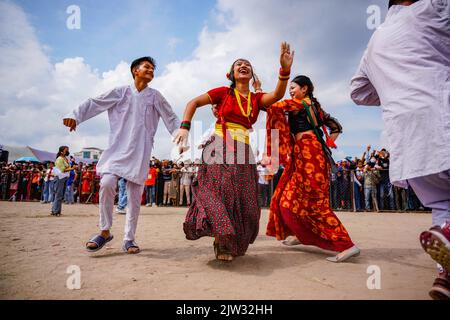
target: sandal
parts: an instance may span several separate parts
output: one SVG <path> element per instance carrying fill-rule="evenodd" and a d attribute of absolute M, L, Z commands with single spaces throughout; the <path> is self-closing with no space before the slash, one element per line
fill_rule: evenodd
<path fill-rule="evenodd" d="M 136 254 L 140 252 L 140 248 L 139 247 L 134 240 L 128 240 L 124 241 L 122 249 L 127 253 L 132 254 Z M 127 251 L 131 248 L 135 248 L 138 250 L 134 252 L 131 252 Z"/>
<path fill-rule="evenodd" d="M 425 231 L 421 233 L 420 237 L 420 241 L 423 248 L 431 257 L 435 261 L 441 265 L 446 270 L 450 270 L 450 243 L 439 227 L 432 227 L 429 231 Z"/>
<path fill-rule="evenodd" d="M 99 233 L 98 235 L 95 236 L 90 240 L 86 243 L 86 248 L 88 252 L 95 252 L 100 250 L 105 244 L 113 239 L 113 235 L 112 234 L 107 238 L 102 237 Z M 96 248 L 92 248 L 88 247 L 89 242 L 90 243 L 94 243 L 98 246 Z"/>
<path fill-rule="evenodd" d="M 436 278 L 434 282 L 433 286 L 429 292 L 430 297 L 435 300 L 450 300 L 450 281 L 446 279 L 440 278 Z"/>

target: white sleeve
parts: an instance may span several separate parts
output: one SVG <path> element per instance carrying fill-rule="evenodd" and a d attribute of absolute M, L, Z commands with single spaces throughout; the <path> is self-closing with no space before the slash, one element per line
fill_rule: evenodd
<path fill-rule="evenodd" d="M 122 99 L 123 95 L 124 87 L 119 87 L 121 88 L 116 88 L 95 98 L 91 98 L 83 103 L 70 113 L 63 118 L 71 118 L 76 120 L 77 125 L 107 110 L 113 107 Z"/>
<path fill-rule="evenodd" d="M 431 1 L 431 5 L 439 12 L 443 14 L 443 16 L 448 17 L 450 16 L 450 11 L 449 0 L 429 0 Z"/>
<path fill-rule="evenodd" d="M 358 69 L 356 73 L 351 80 L 351 85 L 350 83 L 351 91 L 351 99 L 358 105 L 380 106 L 380 100 L 377 92 L 370 81 L 365 71 L 366 68 L 367 50 L 366 50 L 362 58 Z"/>
<path fill-rule="evenodd" d="M 360 187 L 362 186 L 358 179 L 357 178 L 357 177 L 354 171 L 352 171 L 353 179 L 356 184 Z"/>
<path fill-rule="evenodd" d="M 168 131 L 174 136 L 175 132 L 179 129 L 181 123 L 177 115 L 174 113 L 172 108 L 165 98 L 163 97 L 161 93 L 157 92 L 155 99 L 155 106 L 158 113 L 162 119 Z"/>

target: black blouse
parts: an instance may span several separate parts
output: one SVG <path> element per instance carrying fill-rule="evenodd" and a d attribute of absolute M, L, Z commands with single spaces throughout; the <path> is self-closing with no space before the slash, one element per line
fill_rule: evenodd
<path fill-rule="evenodd" d="M 308 131 L 314 129 L 313 125 L 309 122 L 307 113 L 306 109 L 302 109 L 297 111 L 288 112 L 288 119 L 291 133 L 296 134 L 302 132 Z M 338 121 L 338 120 L 330 116 L 331 115 L 322 110 L 323 116 L 322 120 L 314 107 L 309 110 L 313 111 L 318 122 L 317 127 L 319 129 L 324 125 L 330 129 L 330 134 L 337 133 L 342 133 L 342 127 Z"/>

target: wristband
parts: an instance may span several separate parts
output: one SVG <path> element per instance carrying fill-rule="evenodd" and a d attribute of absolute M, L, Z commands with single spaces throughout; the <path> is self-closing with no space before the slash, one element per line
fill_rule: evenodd
<path fill-rule="evenodd" d="M 281 81 L 285 81 L 289 80 L 290 76 L 289 75 L 287 76 L 281 76 L 280 74 L 279 79 Z"/>
<path fill-rule="evenodd" d="M 180 128 L 181 128 L 185 129 L 190 130 L 191 124 L 191 122 L 189 121 L 183 121 L 180 126 Z"/>
<path fill-rule="evenodd" d="M 290 74 L 290 70 L 288 71 L 283 70 L 283 69 L 281 66 L 279 70 L 279 75 L 283 77 L 284 76 L 289 76 Z"/>

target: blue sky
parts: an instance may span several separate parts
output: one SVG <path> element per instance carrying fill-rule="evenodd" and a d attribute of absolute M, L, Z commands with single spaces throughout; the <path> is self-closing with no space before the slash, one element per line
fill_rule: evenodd
<path fill-rule="evenodd" d="M 85 62 L 93 66 L 102 72 L 114 68 L 120 60 L 131 61 L 136 57 L 151 54 L 158 58 L 158 63 L 162 66 L 173 60 L 180 59 L 189 56 L 196 46 L 198 34 L 208 19 L 215 2 L 207 0 L 183 0 L 175 1 L 153 0 L 136 0 L 126 1 L 120 0 L 70 1 L 63 0 L 39 1 L 20 0 L 14 2 L 21 6 L 29 17 L 31 23 L 36 29 L 37 35 L 42 44 L 49 47 L 49 58 L 52 63 L 58 62 L 68 57 L 81 56 L 85 58 Z M 70 30 L 65 26 L 68 15 L 65 10 L 73 3 L 81 8 L 81 30 Z M 168 42 L 172 38 L 182 39 L 174 50 L 170 50 Z"/>
<path fill-rule="evenodd" d="M 101 116 L 83 123 L 75 134 L 69 134 L 61 124 L 61 118 L 85 99 L 99 94 L 115 86 L 130 83 L 129 64 L 134 58 L 150 54 L 157 60 L 158 68 L 151 86 L 161 91 L 181 118 L 186 102 L 211 88 L 228 84 L 225 74 L 231 63 L 238 57 L 245 57 L 251 60 L 261 79 L 265 90 L 272 90 L 276 83 L 279 57 L 279 43 L 287 40 L 297 52 L 292 74 L 308 74 L 315 84 L 317 96 L 326 110 L 339 119 L 345 130 L 338 142 L 337 157 L 361 155 L 367 144 L 380 148 L 384 146 L 380 138 L 382 130 L 381 112 L 379 108 L 356 107 L 349 98 L 348 85 L 373 31 L 367 28 L 366 23 L 369 17 L 367 10 L 371 5 L 378 5 L 382 21 L 387 11 L 387 0 L 325 0 L 319 1 L 295 0 L 216 0 L 182 0 L 82 1 L 48 0 L 0 0 L 0 82 L 0 145 L 27 145 L 47 150 L 54 150 L 61 144 L 69 144 L 74 152 L 86 146 L 107 147 L 108 126 L 106 116 Z M 171 149 L 170 138 L 161 121 L 157 134 L 154 155 L 158 157 L 169 157 Z M 81 30 L 68 30 L 66 8 L 71 5 L 78 5 L 81 11 Z M 204 122 L 203 129 L 208 128 L 213 119 L 209 109 L 205 108 L 196 114 L 196 119 Z M 264 127 L 264 116 L 260 116 L 256 129 Z"/>

